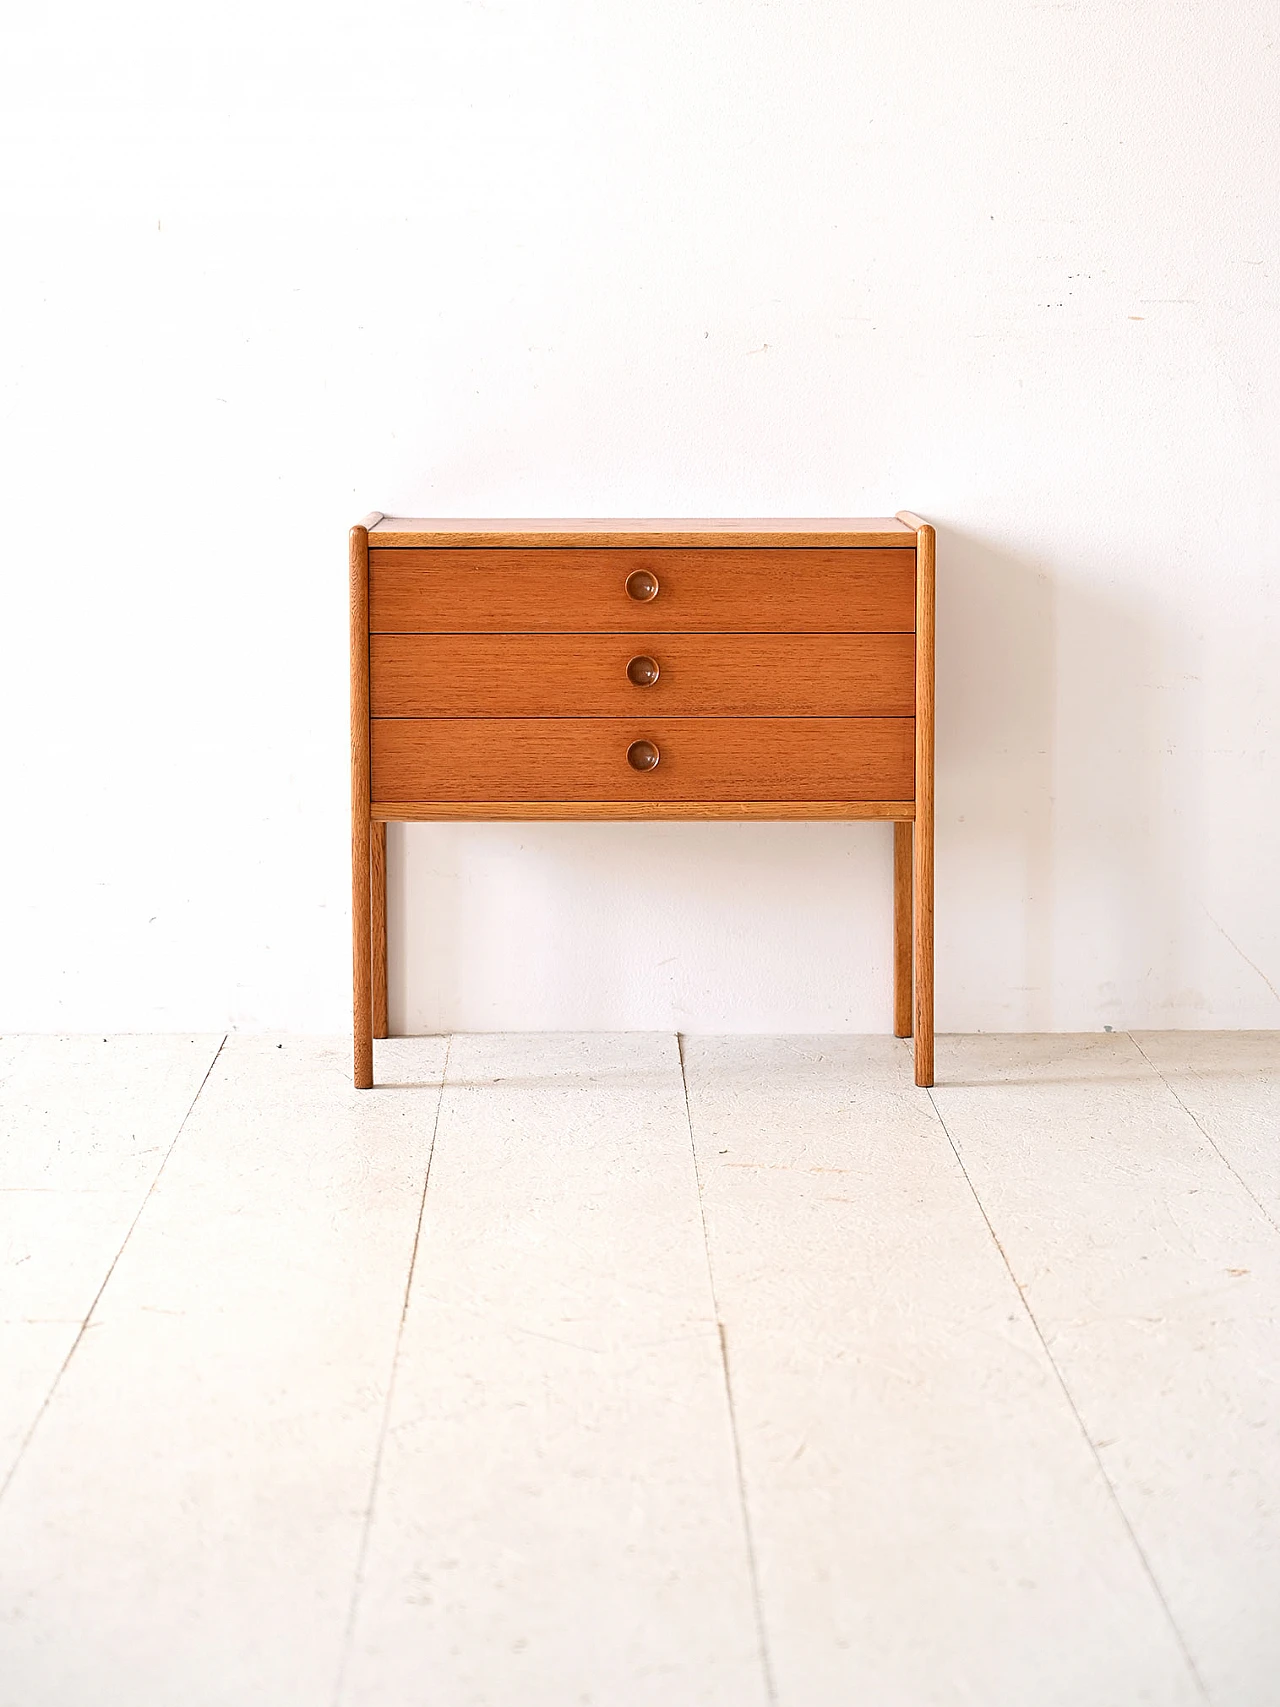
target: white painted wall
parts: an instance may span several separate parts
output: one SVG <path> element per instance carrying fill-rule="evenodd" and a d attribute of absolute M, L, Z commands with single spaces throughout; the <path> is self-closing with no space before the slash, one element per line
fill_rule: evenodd
<path fill-rule="evenodd" d="M 1276 14 L 1271 0 L 1095 0 L 1094 4 L 688 0 L 182 7 L 73 3 L 8 15 L 2 157 L 5 520 L 3 944 L 0 1026 L 343 1028 L 348 1002 L 345 528 L 368 509 L 439 514 L 859 514 L 917 507 L 939 525 L 939 1024 L 946 1029 L 1280 1024 L 1280 911 L 1275 903 L 1280 784 Z M 393 1020 L 406 1027 L 887 1028 L 889 831 L 881 825 L 421 827 L 392 832 Z"/>

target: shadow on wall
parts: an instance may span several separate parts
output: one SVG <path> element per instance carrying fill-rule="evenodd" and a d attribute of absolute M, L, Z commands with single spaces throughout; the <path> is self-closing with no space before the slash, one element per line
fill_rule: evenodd
<path fill-rule="evenodd" d="M 1192 645 L 1166 610 L 1117 593 L 1102 572 L 1019 557 L 976 535 L 941 526 L 938 531 L 938 1018 L 940 1029 L 1083 1029 L 1144 1023 L 1164 1009 L 1208 1006 L 1187 958 L 1196 931 L 1187 927 L 1200 876 L 1187 865 L 1194 839 L 1179 832 L 1202 798 L 1198 745 L 1199 681 Z M 1146 565 L 1129 582 L 1143 584 Z"/>
<path fill-rule="evenodd" d="M 1039 563 L 971 533 L 939 527 L 937 1015 L 942 1031 L 1089 1029 L 1191 1021 L 1208 1004 L 1185 960 L 1198 920 L 1185 917 L 1200 893 L 1182 824 L 1202 800 L 1196 733 L 1200 691 L 1187 640 L 1166 611 L 1116 593 L 1110 579 L 1149 585 L 1149 565 Z M 890 832 L 884 824 L 463 824 L 389 827 L 390 1002 L 393 1030 L 678 1029 L 693 1031 L 887 1031 L 890 1027 Z"/>

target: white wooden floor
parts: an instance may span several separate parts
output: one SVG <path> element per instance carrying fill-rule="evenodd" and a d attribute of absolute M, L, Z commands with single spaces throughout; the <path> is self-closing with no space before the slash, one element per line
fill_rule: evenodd
<path fill-rule="evenodd" d="M 881 1038 L 481 1037 L 379 1043 L 376 1092 L 353 1092 L 342 1043 L 247 1037 L 0 1039 L 0 1707 L 926 1707 L 1274 1706 L 1280 1699 L 1280 1033 L 941 1039 L 937 1091 L 912 1088 L 908 1045 Z"/>

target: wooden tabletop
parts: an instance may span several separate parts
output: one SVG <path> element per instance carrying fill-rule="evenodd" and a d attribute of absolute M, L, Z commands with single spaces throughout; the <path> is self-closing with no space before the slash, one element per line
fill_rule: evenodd
<path fill-rule="evenodd" d="M 895 517 L 849 518 L 685 519 L 566 519 L 410 518 L 383 516 L 369 527 L 371 547 L 611 547 L 638 548 L 659 546 L 681 548 L 734 547 L 915 547 L 915 530 Z"/>

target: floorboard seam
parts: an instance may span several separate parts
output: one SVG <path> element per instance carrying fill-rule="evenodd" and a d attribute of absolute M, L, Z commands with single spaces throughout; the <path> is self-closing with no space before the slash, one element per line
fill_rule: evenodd
<path fill-rule="evenodd" d="M 1014 1271 L 1008 1256 L 974 1184 L 958 1147 L 937 1104 L 933 1088 L 926 1092 L 967 1185 L 1018 1296 L 1023 1310 L 1039 1342 L 1101 1477 L 1186 1664 L 1191 1678 L 1203 1701 L 1211 1704 L 1212 1698 L 1145 1551 L 1138 1537 L 1057 1361 Z"/>
<path fill-rule="evenodd" d="M 401 1354 L 401 1349 L 420 1244 L 427 1192 L 450 1061 L 453 1038 L 451 1033 L 447 1040 L 431 1137 L 428 1149 L 418 1211 L 377 1445 L 370 1477 L 369 1492 L 363 1520 L 355 1573 L 333 1698 L 334 1707 L 338 1707 L 344 1691 L 362 1593 L 377 1496 Z"/>
<path fill-rule="evenodd" d="M 195 1108 L 198 1101 L 219 1059 L 229 1034 L 223 1034 L 195 1093 L 134 1215 L 98 1289 L 80 1323 L 73 1341 L 30 1426 L 23 1437 L 6 1476 L 0 1486 L 0 1503 L 4 1500 L 28 1448 L 86 1332 L 106 1288 Z"/>
<path fill-rule="evenodd" d="M 778 1700 L 767 1636 L 754 1540 L 748 1504 L 731 1376 L 725 1325 L 720 1318 L 706 1218 L 701 1176 L 694 1139 L 685 1064 L 683 1036 L 677 1032 L 676 1037 L 690 1147 L 709 1288 L 716 1321 L 722 1376 L 729 1421 L 737 1489 L 747 1555 L 749 1577 L 757 1634 L 758 1651 L 769 1707 L 777 1707 Z"/>
<path fill-rule="evenodd" d="M 1151 1060 L 1136 1037 L 1131 1033 L 1125 1033 L 1129 1040 L 1138 1051 L 1144 1061 L 1159 1078 L 1174 1100 L 1192 1122 L 1223 1165 L 1244 1191 L 1274 1231 L 1280 1234 L 1280 1226 L 1265 1205 L 1256 1195 L 1191 1109 L 1185 1102 L 1157 1064 Z"/>

